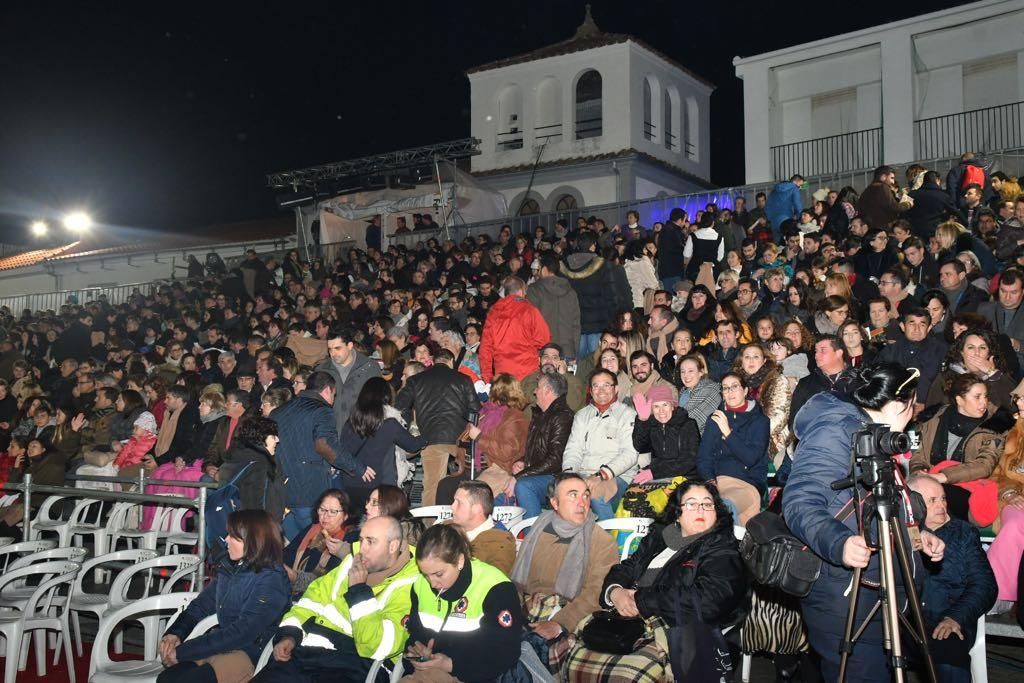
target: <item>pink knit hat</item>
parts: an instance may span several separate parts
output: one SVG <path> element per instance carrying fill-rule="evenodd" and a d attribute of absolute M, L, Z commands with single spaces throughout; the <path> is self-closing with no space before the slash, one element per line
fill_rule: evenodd
<path fill-rule="evenodd" d="M 677 400 L 670 387 L 663 384 L 655 384 L 645 393 L 648 399 L 652 404 L 659 401 L 663 401 L 675 404 Z"/>

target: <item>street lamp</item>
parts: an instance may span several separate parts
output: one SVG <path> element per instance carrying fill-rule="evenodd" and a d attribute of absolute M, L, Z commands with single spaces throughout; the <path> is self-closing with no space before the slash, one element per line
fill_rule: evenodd
<path fill-rule="evenodd" d="M 87 213 L 80 211 L 76 211 L 68 214 L 64 217 L 63 222 L 64 226 L 69 230 L 73 232 L 80 233 L 86 232 L 92 227 L 93 223 L 92 219 Z"/>
<path fill-rule="evenodd" d="M 41 220 L 37 220 L 32 223 L 30 227 L 32 234 L 37 237 L 41 237 L 45 236 L 48 232 L 49 227 L 46 222 Z"/>

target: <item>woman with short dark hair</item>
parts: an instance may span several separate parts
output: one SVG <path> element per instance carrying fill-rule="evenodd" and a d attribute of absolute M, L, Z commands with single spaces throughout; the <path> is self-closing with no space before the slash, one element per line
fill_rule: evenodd
<path fill-rule="evenodd" d="M 157 678 L 158 683 L 237 683 L 250 680 L 255 671 L 255 666 L 265 646 L 275 635 L 279 621 L 289 604 L 288 582 L 282 567 L 282 538 L 279 524 L 264 510 L 240 510 L 230 514 L 227 521 L 227 554 L 221 562 L 215 578 L 170 626 L 158 646 L 165 669 Z M 201 636 L 186 640 L 201 619 L 217 614 L 218 627 Z"/>
<path fill-rule="evenodd" d="M 259 415 L 240 420 L 231 439 L 231 447 L 225 455 L 218 472 L 218 482 L 225 483 L 233 480 L 240 493 L 242 509 L 262 509 L 268 511 L 276 521 L 280 522 L 284 514 L 285 500 L 284 477 L 274 455 L 279 440 L 277 422 Z"/>

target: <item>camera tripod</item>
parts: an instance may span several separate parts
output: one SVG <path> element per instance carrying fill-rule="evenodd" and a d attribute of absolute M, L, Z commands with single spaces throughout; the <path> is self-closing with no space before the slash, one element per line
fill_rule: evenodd
<path fill-rule="evenodd" d="M 904 486 L 896 484 L 896 467 L 891 455 L 907 450 L 909 442 L 905 434 L 889 432 L 883 425 L 871 425 L 867 429 L 854 434 L 848 478 L 832 483 L 832 489 L 838 490 L 852 487 L 859 532 L 873 531 L 876 539 L 879 568 L 879 597 L 854 632 L 863 568 L 854 568 L 840 659 L 839 682 L 845 681 L 849 657 L 854 647 L 877 613 L 881 610 L 884 648 L 888 652 L 895 680 L 899 683 L 906 681 L 907 661 L 899 627 L 904 627 L 919 646 L 929 682 L 936 683 L 937 677 L 928 649 L 928 639 L 899 513 L 900 493 Z M 861 484 L 871 491 L 876 513 L 873 522 L 874 529 L 865 529 L 859 488 Z M 898 609 L 895 562 L 898 561 L 913 622 Z M 858 481 L 856 470 L 859 463 L 861 471 Z"/>

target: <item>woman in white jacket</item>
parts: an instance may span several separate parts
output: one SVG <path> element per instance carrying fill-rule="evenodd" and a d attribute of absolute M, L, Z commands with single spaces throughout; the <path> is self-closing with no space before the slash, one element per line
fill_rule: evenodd
<path fill-rule="evenodd" d="M 657 247 L 650 239 L 640 238 L 634 240 L 628 244 L 625 254 L 626 259 L 624 266 L 627 280 L 631 290 L 634 309 L 644 309 L 644 292 L 648 289 L 656 290 L 660 288 L 660 283 L 657 277 L 654 261 L 657 251 Z"/>
<path fill-rule="evenodd" d="M 633 446 L 632 431 L 636 413 L 632 407 L 618 401 L 616 393 L 617 377 L 611 372 L 599 367 L 590 376 L 590 389 L 593 402 L 576 413 L 563 457 L 562 469 L 587 477 L 591 495 L 591 508 L 601 520 L 614 517 L 616 506 L 632 478 L 645 463 L 639 463 L 639 455 Z"/>

